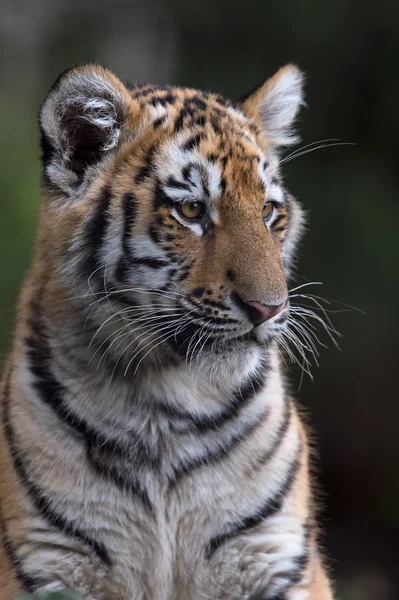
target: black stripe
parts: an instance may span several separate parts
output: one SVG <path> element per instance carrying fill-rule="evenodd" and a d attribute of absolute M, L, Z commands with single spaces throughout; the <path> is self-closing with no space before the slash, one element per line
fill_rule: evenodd
<path fill-rule="evenodd" d="M 209 197 L 209 188 L 207 183 L 204 179 L 202 182 L 203 191 L 205 195 L 205 196 Z M 210 218 L 209 220 L 212 225 L 213 223 L 213 222 Z"/>
<path fill-rule="evenodd" d="M 164 96 L 157 96 L 153 97 L 150 101 L 151 104 L 155 107 L 159 104 L 163 106 L 165 106 L 168 104 L 173 104 L 175 103 L 177 99 L 175 95 L 169 92 L 169 93 Z"/>
<path fill-rule="evenodd" d="M 140 86 L 135 85 L 135 89 L 131 90 L 131 95 L 133 99 L 136 98 L 143 98 L 146 96 L 151 94 L 159 89 L 163 89 L 151 84 L 144 84 Z"/>
<path fill-rule="evenodd" d="M 183 149 L 186 150 L 191 150 L 199 145 L 201 141 L 205 136 L 204 132 L 200 132 L 200 133 L 191 136 L 183 145 Z"/>
<path fill-rule="evenodd" d="M 45 520 L 52 526 L 58 529 L 67 536 L 75 538 L 85 545 L 92 549 L 103 562 L 110 566 L 112 562 L 107 550 L 103 544 L 92 539 L 83 531 L 78 528 L 70 521 L 53 509 L 51 499 L 46 496 L 36 483 L 30 480 L 27 469 L 24 463 L 22 455 L 18 451 L 15 437 L 15 433 L 11 423 L 9 411 L 9 382 L 4 393 L 4 406 L 3 421 L 5 436 L 8 443 L 15 470 L 21 485 L 27 492 L 33 504 L 44 520 Z"/>
<path fill-rule="evenodd" d="M 292 407 L 289 399 L 286 395 L 284 398 L 284 403 L 285 403 L 283 416 L 282 421 L 276 434 L 276 438 L 271 447 L 262 455 L 257 459 L 256 463 L 253 468 L 256 470 L 258 470 L 268 462 L 272 459 L 275 454 L 280 446 L 289 427 L 291 421 L 292 415 Z"/>
<path fill-rule="evenodd" d="M 106 285 L 107 293 L 112 295 L 114 300 L 133 307 L 139 307 L 140 303 L 135 300 L 130 296 L 126 295 L 122 289 L 118 289 L 112 282 L 106 280 Z M 94 323 L 89 315 L 86 320 L 85 332 L 92 332 L 93 334 L 97 331 L 98 327 L 98 323 Z M 97 338 L 95 338 L 92 343 L 95 344 Z M 39 340 L 41 331 L 39 330 Z"/>
<path fill-rule="evenodd" d="M 34 386 L 38 392 L 42 401 L 56 413 L 60 420 L 83 437 L 87 446 L 87 455 L 89 462 L 96 472 L 105 475 L 109 473 L 114 461 L 127 462 L 129 466 L 129 476 L 122 474 L 117 478 L 112 477 L 114 481 L 123 481 L 123 488 L 128 489 L 139 498 L 144 499 L 147 505 L 146 490 L 142 488 L 137 480 L 131 477 L 131 470 L 132 464 L 138 467 L 145 466 L 154 469 L 159 468 L 160 459 L 152 454 L 149 448 L 143 444 L 137 435 L 131 434 L 130 446 L 123 445 L 116 441 L 110 439 L 90 425 L 73 411 L 65 402 L 67 390 L 53 375 L 50 368 L 52 358 L 50 349 L 42 327 L 39 336 L 26 338 L 27 352 L 31 371 L 35 378 Z M 36 321 L 40 322 L 40 316 L 36 314 Z"/>
<path fill-rule="evenodd" d="M 97 205 L 86 227 L 84 238 L 84 242 L 85 246 L 84 250 L 86 257 L 82 265 L 82 275 L 88 277 L 94 273 L 99 266 L 99 251 L 106 232 L 108 217 L 108 211 L 111 200 L 111 189 L 106 185 L 103 189 Z"/>
<path fill-rule="evenodd" d="M 177 276 L 176 283 L 180 283 L 187 279 L 190 274 L 192 271 L 192 266 L 194 262 L 193 260 L 189 265 L 183 265 L 178 277 Z"/>
<path fill-rule="evenodd" d="M 211 117 L 211 124 L 213 129 L 216 134 L 222 134 L 222 131 L 218 121 L 218 119 L 216 115 L 212 114 Z"/>
<path fill-rule="evenodd" d="M 197 95 L 195 95 L 185 101 L 185 105 L 188 106 L 194 105 L 198 110 L 205 111 L 207 106 L 205 100 L 201 97 Z"/>
<path fill-rule="evenodd" d="M 272 225 L 272 229 L 274 229 L 280 222 L 286 218 L 287 218 L 287 214 L 285 213 L 281 214 L 279 214 L 277 218 L 274 221 Z"/>
<path fill-rule="evenodd" d="M 146 164 L 141 167 L 140 168 L 135 177 L 135 183 L 137 184 L 141 183 L 152 174 L 152 168 L 150 165 Z"/>
<path fill-rule="evenodd" d="M 190 188 L 191 189 L 189 185 L 183 182 L 178 180 L 172 175 L 167 179 L 166 186 L 169 187 L 185 191 L 190 191 Z"/>
<path fill-rule="evenodd" d="M 226 155 L 225 155 L 220 158 L 223 168 L 225 169 L 228 161 L 229 159 L 230 158 Z"/>
<path fill-rule="evenodd" d="M 220 187 L 222 196 L 223 195 L 225 194 L 227 186 L 227 182 L 225 177 L 223 176 L 222 175 L 220 182 Z"/>
<path fill-rule="evenodd" d="M 137 200 L 134 194 L 128 192 L 123 198 L 123 207 L 124 227 L 122 241 L 122 251 L 123 253 L 118 263 L 115 274 L 119 281 L 126 281 L 128 277 L 128 269 L 131 258 L 131 253 L 129 243 L 131 237 L 137 214 Z"/>
<path fill-rule="evenodd" d="M 150 146 L 146 154 L 146 156 L 142 159 L 145 161 L 138 171 L 135 177 L 135 183 L 141 183 L 152 174 L 154 166 L 154 159 L 156 151 L 156 146 Z"/>
<path fill-rule="evenodd" d="M 124 225 L 123 240 L 123 245 L 125 252 L 129 252 L 128 240 L 131 236 L 134 225 L 136 220 L 138 203 L 137 204 L 137 199 L 133 193 L 126 193 L 123 199 Z"/>
<path fill-rule="evenodd" d="M 153 257 L 133 257 L 132 260 L 132 264 L 145 266 L 155 269 L 157 269 L 168 266 L 170 263 L 167 261 Z"/>
<path fill-rule="evenodd" d="M 116 466 L 110 464 L 111 460 L 98 459 L 95 450 L 93 453 L 93 448 L 89 448 L 88 452 L 91 464 L 94 468 L 100 477 L 106 476 L 114 482 L 118 488 L 126 492 L 134 494 L 143 504 L 150 513 L 154 513 L 154 507 L 145 488 L 143 488 L 137 478 L 134 482 L 130 472 L 128 476 L 126 476 L 121 472 L 120 465 Z M 128 470 L 131 471 L 131 464 L 129 464 Z"/>
<path fill-rule="evenodd" d="M 188 163 L 182 170 L 182 176 L 185 180 L 189 181 L 193 186 L 194 184 L 194 183 L 191 177 L 191 173 L 193 169 L 197 169 L 197 165 L 194 163 Z"/>
<path fill-rule="evenodd" d="M 131 94 L 132 98 L 136 98 L 140 100 L 146 98 L 146 96 L 162 91 L 166 91 L 169 92 L 172 88 L 168 85 L 160 85 L 146 84 L 139 87 L 136 86 L 134 90 L 132 90 Z"/>
<path fill-rule="evenodd" d="M 285 600 L 286 596 L 285 595 L 293 585 L 294 586 L 300 584 L 302 580 L 304 572 L 309 560 L 309 555 L 307 549 L 303 553 L 298 556 L 293 558 L 294 565 L 292 569 L 290 569 L 274 573 L 270 583 L 262 591 L 258 591 L 255 595 L 250 596 L 249 600 Z M 286 581 L 282 585 L 281 589 L 277 594 L 272 597 L 268 591 L 270 585 L 274 585 L 276 579 L 283 579 Z"/>
<path fill-rule="evenodd" d="M 206 116 L 204 115 L 198 115 L 193 121 L 193 125 L 197 125 L 203 127 L 205 126 L 206 122 Z"/>
<path fill-rule="evenodd" d="M 212 315 L 212 308 L 208 306 L 204 310 L 201 304 L 206 304 L 206 300 L 202 300 L 200 304 L 196 302 L 191 301 L 191 306 L 196 306 L 199 310 L 192 308 L 190 311 L 191 318 L 197 318 L 196 324 L 197 322 L 198 329 L 200 329 L 204 323 L 209 323 L 209 326 L 205 327 L 204 330 L 213 330 L 220 329 L 213 326 L 218 325 L 227 325 L 231 324 L 236 325 L 240 322 L 236 319 L 231 317 L 220 317 Z M 221 329 L 227 329 L 225 327 Z M 211 322 L 209 322 L 211 318 Z"/>
<path fill-rule="evenodd" d="M 190 432 L 204 433 L 208 431 L 213 431 L 220 428 L 237 417 L 243 407 L 247 405 L 251 400 L 255 398 L 259 391 L 263 388 L 268 367 L 266 359 L 255 374 L 244 383 L 232 396 L 229 402 L 222 412 L 217 415 L 210 415 L 198 416 L 178 409 L 169 404 L 160 403 L 157 405 L 167 416 L 181 421 L 185 421 Z M 184 433 L 188 433 L 185 429 Z"/>
<path fill-rule="evenodd" d="M 210 298 L 206 298 L 201 301 L 201 304 L 224 311 L 227 309 L 226 305 L 217 301 L 209 299 Z"/>
<path fill-rule="evenodd" d="M 153 202 L 154 210 L 157 211 L 160 207 L 166 206 L 173 207 L 174 204 L 170 197 L 166 194 L 161 185 L 159 181 L 157 181 L 154 191 L 154 197 Z"/>
<path fill-rule="evenodd" d="M 158 226 L 156 224 L 152 223 L 148 228 L 148 234 L 154 243 L 157 245 L 161 243 L 160 230 Z"/>
<path fill-rule="evenodd" d="M 30 575 L 24 572 L 21 562 L 12 543 L 8 537 L 4 517 L 0 512 L 0 530 L 2 546 L 12 569 L 17 579 L 20 583 L 24 590 L 33 593 L 38 588 L 50 583 L 50 582 L 38 577 Z"/>
<path fill-rule="evenodd" d="M 141 306 L 139 302 L 121 291 L 121 292 L 116 295 L 115 295 L 114 299 L 121 303 L 133 307 L 131 308 L 136 308 Z M 98 328 L 98 324 L 97 324 L 93 327 L 93 331 L 96 331 Z M 96 342 L 96 340 L 93 340 L 94 345 Z M 99 347 L 102 344 L 98 344 Z M 109 289 L 108 286 L 107 284 L 107 289 Z M 88 321 L 89 323 L 89 318 Z"/>
<path fill-rule="evenodd" d="M 193 338 L 200 331 L 201 325 L 196 325 L 198 324 L 188 322 L 185 326 L 179 327 L 174 336 L 170 337 L 166 340 L 166 343 L 179 358 L 187 358 L 187 353 L 190 342 Z M 170 416 L 169 405 L 163 405 L 160 402 L 160 407 L 165 409 L 164 412 Z M 176 409 L 177 413 L 184 414 L 187 414 Z M 176 280 L 177 283 L 182 276 L 181 274 Z M 171 412 L 174 412 L 173 407 Z"/>
<path fill-rule="evenodd" d="M 193 106 L 185 105 L 181 110 L 175 121 L 174 130 L 175 134 L 176 133 L 182 129 L 184 125 L 185 118 L 190 116 L 192 120 L 195 114 L 195 107 Z M 193 122 L 197 123 L 197 120 Z"/>
<path fill-rule="evenodd" d="M 39 341 L 32 338 L 25 339 L 28 350 L 27 354 L 30 361 L 30 370 L 36 379 L 33 385 L 37 390 L 42 401 L 50 407 L 64 423 L 83 436 L 90 450 L 89 455 L 92 455 L 95 449 L 102 455 L 105 461 L 110 456 L 121 458 L 131 453 L 128 448 L 115 441 L 110 439 L 90 425 L 83 419 L 75 414 L 73 410 L 65 404 L 64 400 L 67 390 L 53 375 L 50 370 L 51 355 L 50 350 L 43 336 Z M 134 458 L 141 464 L 146 464 L 154 468 L 159 465 L 159 459 L 152 457 L 148 448 L 132 435 L 131 444 L 134 450 Z"/>
<path fill-rule="evenodd" d="M 152 125 L 154 129 L 160 128 L 162 124 L 166 122 L 167 118 L 167 115 L 163 115 L 155 120 Z"/>
<path fill-rule="evenodd" d="M 129 241 L 132 235 L 132 231 L 136 220 L 138 202 L 134 194 L 129 193 L 124 196 L 123 202 L 124 218 L 124 229 L 122 241 L 122 245 L 123 253 L 118 263 L 115 273 L 118 280 L 124 282 L 128 281 L 128 270 L 130 265 L 141 265 L 156 269 L 168 266 L 170 262 L 153 257 L 136 257 L 132 256 Z M 156 233 L 151 225 L 149 232 L 152 238 L 155 242 Z"/>
<path fill-rule="evenodd" d="M 219 462 L 231 454 L 232 451 L 242 442 L 248 439 L 253 432 L 265 422 L 269 415 L 269 413 L 266 409 L 261 416 L 253 422 L 244 427 L 242 431 L 233 435 L 228 442 L 214 451 L 187 461 L 174 471 L 173 477 L 171 481 L 171 485 L 175 485 L 184 477 L 192 474 L 192 472 L 204 466 L 209 466 Z"/>
<path fill-rule="evenodd" d="M 222 545 L 236 536 L 249 531 L 253 529 L 263 521 L 271 517 L 280 511 L 285 497 L 291 489 L 300 465 L 299 455 L 300 449 L 289 469 L 287 476 L 283 484 L 273 497 L 267 500 L 264 505 L 259 507 L 254 514 L 242 517 L 238 522 L 231 524 L 228 531 L 212 538 L 206 547 L 205 554 L 209 560 L 213 555 Z"/>

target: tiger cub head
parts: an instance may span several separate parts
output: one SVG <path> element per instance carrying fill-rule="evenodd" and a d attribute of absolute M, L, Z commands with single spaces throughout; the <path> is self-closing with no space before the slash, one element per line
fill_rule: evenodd
<path fill-rule="evenodd" d="M 240 101 L 229 101 L 215 94 L 190 89 L 150 85 L 128 88 L 108 70 L 89 65 L 68 70 L 55 83 L 39 111 L 42 137 L 44 203 L 42 208 L 40 259 L 49 281 L 55 313 L 65 321 L 65 298 L 78 314 L 87 307 L 85 319 L 96 331 L 96 344 L 105 344 L 118 360 L 153 360 L 168 356 L 201 360 L 219 355 L 241 357 L 258 352 L 284 330 L 289 312 L 287 283 L 302 222 L 301 208 L 283 187 L 279 171 L 280 150 L 297 140 L 291 129 L 302 102 L 303 75 L 295 66 L 288 65 Z"/>

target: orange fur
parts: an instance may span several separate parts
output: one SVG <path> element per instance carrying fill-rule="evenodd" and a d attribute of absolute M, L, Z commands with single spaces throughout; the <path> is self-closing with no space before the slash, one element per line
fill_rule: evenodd
<path fill-rule="evenodd" d="M 153 176 L 152 154 L 159 152 L 159 163 L 166 159 L 162 153 L 176 134 L 177 125 L 185 136 L 185 143 L 192 138 L 196 151 L 216 166 L 223 179 L 224 191 L 218 202 L 214 228 L 207 236 L 196 236 L 188 229 L 183 229 L 173 217 L 169 205 L 160 206 L 155 212 L 172 239 L 174 252 L 194 262 L 184 283 L 184 294 L 193 294 L 197 289 L 211 301 L 220 303 L 229 291 L 234 290 L 244 302 L 255 301 L 273 304 L 273 299 L 285 297 L 287 290 L 282 250 L 289 227 L 290 211 L 281 203 L 276 209 L 280 227 L 266 231 L 261 215 L 267 194 L 259 178 L 259 164 L 272 145 L 264 128 L 260 107 L 264 98 L 294 67 L 286 66 L 242 103 L 229 103 L 214 94 L 205 94 L 192 89 L 144 87 L 128 90 L 113 74 L 99 67 L 88 66 L 72 71 L 50 94 L 50 104 L 58 102 L 57 93 L 72 86 L 74 76 L 92 78 L 93 74 L 113 89 L 124 120 L 117 147 L 103 158 L 83 197 L 70 201 L 65 210 L 65 188 L 81 185 L 69 172 L 45 175 L 39 234 L 34 260 L 19 302 L 18 321 L 12 354 L 4 377 L 1 398 L 3 413 L 5 409 L 5 387 L 10 383 L 11 416 L 20 438 L 20 449 L 33 461 L 46 461 L 51 466 L 51 451 L 43 452 L 40 424 L 35 407 L 28 403 L 11 373 L 26 357 L 26 338 L 35 334 L 35 304 L 41 304 L 52 332 L 61 331 L 77 311 L 62 274 L 72 240 L 96 212 L 104 189 L 109 190 L 110 200 L 107 209 L 109 218 L 122 222 L 123 214 L 122 200 L 133 194 L 136 202 L 135 231 L 143 237 L 152 225 L 157 180 Z M 291 402 L 292 419 L 301 441 L 300 465 L 287 499 L 287 514 L 309 524 L 309 540 L 310 554 L 302 583 L 297 587 L 308 591 L 308 600 L 333 600 L 330 584 L 321 563 L 313 519 L 307 436 L 295 408 Z M 24 485 L 17 476 L 8 441 L 1 426 L 0 431 L 0 506 L 6 539 L 16 546 L 25 536 L 30 517 Z M 9 564 L 12 553 L 0 549 L 0 600 L 13 600 L 16 591 L 22 589 L 16 578 L 17 566 Z M 61 471 L 52 471 L 51 484 L 55 490 L 72 484 L 72 476 Z M 45 106 L 42 118 L 49 130 L 55 126 L 49 115 Z M 76 126 L 73 133 L 76 148 L 83 144 Z M 67 107 L 57 113 L 68 117 Z M 116 117 L 111 126 L 120 126 Z M 257 453 L 255 449 L 252 458 L 256 463 Z M 82 292 L 77 284 L 76 297 Z M 128 290 L 128 282 L 120 288 Z M 101 111 L 96 118 L 105 118 Z M 156 109 L 161 116 L 153 117 Z M 56 465 L 59 457 L 53 457 Z"/>

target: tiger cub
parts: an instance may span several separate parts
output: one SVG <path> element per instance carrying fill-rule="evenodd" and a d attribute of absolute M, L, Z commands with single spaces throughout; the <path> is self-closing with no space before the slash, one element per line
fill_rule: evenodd
<path fill-rule="evenodd" d="M 38 594 L 67 588 L 79 592 L 85 600 L 331 600 L 331 588 L 318 551 L 308 463 L 308 439 L 282 373 L 278 346 L 291 322 L 287 283 L 303 221 L 300 207 L 283 186 L 279 172 L 280 149 L 296 141 L 291 127 L 303 100 L 303 76 L 295 66 L 288 65 L 246 97 L 232 103 L 218 95 L 189 89 L 150 85 L 129 89 L 107 69 L 87 64 L 60 75 L 39 111 L 43 154 L 43 193 L 39 233 L 34 260 L 21 294 L 13 350 L 6 367 L 1 392 L 0 480 L 2 547 L 0 560 L 1 600 L 11 600 L 19 590 Z"/>

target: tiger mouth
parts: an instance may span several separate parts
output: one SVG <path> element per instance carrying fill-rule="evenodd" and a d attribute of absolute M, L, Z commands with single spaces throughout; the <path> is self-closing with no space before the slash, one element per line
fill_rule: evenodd
<path fill-rule="evenodd" d="M 170 348 L 181 357 L 185 358 L 198 356 L 204 352 L 219 354 L 236 349 L 244 350 L 254 345 L 259 346 L 264 346 L 269 344 L 277 337 L 284 325 L 286 318 L 281 318 L 278 327 L 269 328 L 253 327 L 248 331 L 240 332 L 234 332 L 226 329 L 222 331 L 209 329 L 204 332 L 202 325 L 189 325 L 184 330 L 177 332 L 167 340 Z"/>

